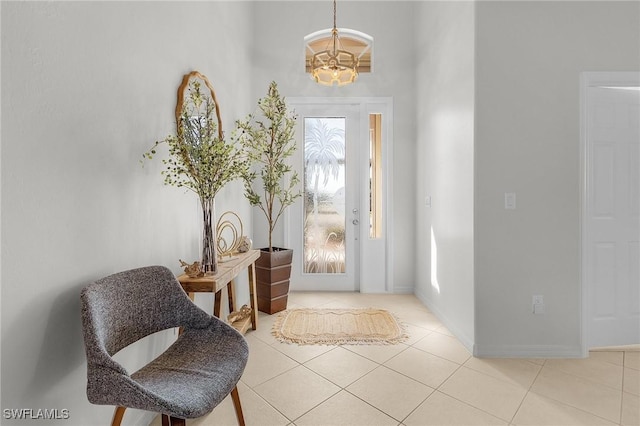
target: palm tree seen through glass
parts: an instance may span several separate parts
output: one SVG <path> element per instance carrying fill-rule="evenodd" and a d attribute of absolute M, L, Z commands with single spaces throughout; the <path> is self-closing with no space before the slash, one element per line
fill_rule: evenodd
<path fill-rule="evenodd" d="M 345 267 L 345 117 L 326 117 L 324 118 L 304 118 L 304 157 L 305 161 L 304 204 L 304 273 L 344 273 Z"/>

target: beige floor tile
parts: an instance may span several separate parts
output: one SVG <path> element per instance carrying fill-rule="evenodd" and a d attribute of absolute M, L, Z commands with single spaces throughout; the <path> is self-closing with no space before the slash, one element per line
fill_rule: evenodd
<path fill-rule="evenodd" d="M 524 359 L 500 359 L 478 358 L 472 357 L 463 365 L 469 368 L 507 382 L 521 387 L 528 390 L 543 366 Z"/>
<path fill-rule="evenodd" d="M 373 297 L 369 300 L 380 308 L 387 309 L 397 314 L 404 310 L 413 308 L 429 312 L 419 299 L 413 295 L 406 294 L 404 295 L 372 295 Z"/>
<path fill-rule="evenodd" d="M 347 390 L 368 403 L 396 419 L 401 421 L 428 397 L 434 389 L 383 366 L 380 366 L 357 381 L 349 386 Z"/>
<path fill-rule="evenodd" d="M 325 345 L 303 345 L 284 343 L 277 341 L 271 344 L 272 347 L 285 355 L 300 363 L 304 363 L 333 349 L 333 346 Z"/>
<path fill-rule="evenodd" d="M 246 337 L 251 337 L 258 338 L 267 344 L 271 344 L 275 339 L 271 333 L 273 324 L 276 318 L 276 314 L 272 315 L 268 315 L 260 312 L 258 319 L 258 325 L 256 330 L 249 329 L 247 332 Z"/>
<path fill-rule="evenodd" d="M 468 404 L 502 419 L 508 421 L 512 419 L 523 399 L 527 391 L 520 386 L 511 384 L 463 366 L 450 377 L 438 390 L 448 395 Z"/>
<path fill-rule="evenodd" d="M 626 351 L 628 352 L 624 352 L 624 366 L 630 368 L 638 370 L 640 370 L 640 352 L 636 351 Z"/>
<path fill-rule="evenodd" d="M 289 426 L 342 424 L 351 426 L 379 424 L 425 425 L 462 425 L 505 424 L 508 419 L 489 414 L 490 409 L 506 418 L 522 392 L 531 387 L 512 420 L 512 425 L 582 425 L 619 423 L 623 426 L 640 426 L 640 347 L 601 348 L 590 353 L 589 360 L 499 359 L 480 359 L 469 357 L 461 368 L 456 362 L 463 361 L 450 354 L 453 335 L 414 295 L 378 295 L 336 292 L 291 292 L 289 298 L 289 308 L 317 307 L 330 308 L 376 307 L 386 309 L 397 315 L 407 330 L 409 338 L 404 344 L 384 346 L 370 345 L 346 346 L 300 346 L 280 343 L 270 334 L 276 316 L 259 312 L 258 330 L 248 332 L 246 336 L 250 349 L 250 360 L 239 386 L 247 426 Z M 238 425 L 231 401 L 227 397 L 210 415 L 186 422 L 190 426 Z M 317 363 L 316 368 L 323 364 L 329 375 L 346 390 L 300 364 L 307 364 L 336 350 L 335 359 L 328 357 Z M 608 374 L 617 368 L 622 372 L 622 390 L 609 387 L 618 383 L 619 376 Z M 329 360 L 344 364 L 331 367 Z M 455 397 L 443 394 L 441 390 L 453 393 Z M 158 417 L 151 425 L 160 426 Z"/>
<path fill-rule="evenodd" d="M 240 396 L 244 419 L 247 425 L 276 426 L 287 426 L 290 422 L 288 419 L 276 410 L 252 390 L 244 385 L 239 387 Z M 200 423 L 191 423 L 187 421 L 187 426 L 237 426 L 238 424 L 233 404 L 230 395 L 219 406 L 214 409 L 212 413 L 205 417 L 198 419 Z"/>
<path fill-rule="evenodd" d="M 435 330 L 437 332 L 441 334 L 444 334 L 451 337 L 455 337 L 455 335 L 445 326 L 443 325 L 441 326 Z"/>
<path fill-rule="evenodd" d="M 254 391 L 290 420 L 296 419 L 317 405 L 326 400 L 341 389 L 337 386 L 303 366 L 299 366 L 289 371 L 255 387 Z"/>
<path fill-rule="evenodd" d="M 337 347 L 305 363 L 305 366 L 320 375 L 341 387 L 345 387 L 352 383 L 367 373 L 376 368 L 378 364 L 366 358 L 341 347 Z"/>
<path fill-rule="evenodd" d="M 290 423 L 288 419 L 268 403 L 253 390 L 243 385 L 239 387 L 239 391 L 246 425 L 262 425 L 267 426 L 286 425 Z M 214 421 L 213 425 L 218 425 L 223 424 Z M 231 423 L 231 425 L 236 426 L 238 423 Z M 234 420 L 235 418 L 235 409 L 234 411 Z"/>
<path fill-rule="evenodd" d="M 556 400 L 617 423 L 620 419 L 621 391 L 605 386 L 584 378 L 569 374 L 554 368 L 549 369 L 545 365 L 531 387 L 531 391 L 543 396 Z"/>
<path fill-rule="evenodd" d="M 403 421 L 403 424 L 407 426 L 462 426 L 503 425 L 507 425 L 507 422 L 462 402 L 449 396 L 436 391 L 431 396 Z"/>
<path fill-rule="evenodd" d="M 285 426 L 289 424 L 289 420 L 271 406 L 246 385 L 239 383 L 238 387 L 239 389 L 242 408 L 245 422 L 248 426 L 254 425 L 267 426 Z M 227 396 L 209 415 L 194 419 L 187 419 L 186 426 L 237 426 L 238 424 L 231 396 Z M 161 426 L 161 416 L 158 415 L 149 426 Z"/>
<path fill-rule="evenodd" d="M 623 365 L 624 356 L 624 352 L 620 351 L 607 351 L 609 352 L 601 351 L 593 351 L 589 353 L 589 358 L 603 362 L 607 362 L 613 364 L 621 366 Z"/>
<path fill-rule="evenodd" d="M 443 325 L 434 314 L 425 311 L 420 309 L 410 308 L 400 312 L 395 313 L 402 322 L 410 324 L 429 330 L 434 331 L 443 326 Z"/>
<path fill-rule="evenodd" d="M 640 370 L 624 367 L 624 392 L 630 393 L 636 395 L 640 395 Z"/>
<path fill-rule="evenodd" d="M 311 426 L 315 425 L 320 426 L 385 426 L 398 425 L 397 421 L 356 397 L 345 391 L 341 391 L 329 399 L 313 409 L 295 421 L 296 426 Z"/>
<path fill-rule="evenodd" d="M 622 382 L 623 370 L 622 366 L 616 365 L 608 362 L 604 362 L 594 358 L 586 358 L 582 359 L 549 359 L 545 364 L 544 369 L 558 369 L 564 372 L 584 378 L 620 390 L 622 389 Z"/>
<path fill-rule="evenodd" d="M 370 307 L 371 303 L 369 299 L 369 295 L 357 293 L 341 293 L 333 299 L 345 304 L 349 307 L 354 308 L 363 308 Z"/>
<path fill-rule="evenodd" d="M 313 307 L 313 308 L 326 309 L 350 309 L 354 308 L 353 304 L 336 299 L 332 300 L 331 300 L 326 303 L 319 305 Z"/>
<path fill-rule="evenodd" d="M 401 344 L 387 345 L 342 345 L 343 348 L 365 357 L 377 363 L 381 364 L 392 358 L 408 348 L 407 345 L 400 343 Z"/>
<path fill-rule="evenodd" d="M 406 332 L 409 338 L 402 343 L 408 345 L 412 345 L 416 343 L 424 337 L 434 332 L 434 331 L 423 328 L 404 322 L 401 320 Z"/>
<path fill-rule="evenodd" d="M 303 307 L 311 308 L 328 303 L 336 299 L 333 293 L 311 292 L 291 292 L 288 297 L 288 301 L 292 304 L 299 305 Z M 291 307 L 287 306 L 288 310 Z"/>
<path fill-rule="evenodd" d="M 456 369 L 461 367 L 457 364 L 452 362 L 412 347 L 411 347 L 384 363 L 384 365 L 396 371 L 433 388 L 440 386 Z"/>
<path fill-rule="evenodd" d="M 635 426 L 640 425 L 640 397 L 636 395 L 628 394 L 630 393 L 623 393 L 622 415 L 621 422 L 622 426 Z"/>
<path fill-rule="evenodd" d="M 297 366 L 297 362 L 279 352 L 256 337 L 247 336 L 247 341 L 249 344 L 249 358 L 241 380 L 246 384 L 252 387 L 264 382 L 280 374 Z"/>
<path fill-rule="evenodd" d="M 467 350 L 456 338 L 435 332 L 426 336 L 412 346 L 416 348 L 444 358 L 455 363 L 462 364 L 472 356 Z"/>
<path fill-rule="evenodd" d="M 567 426 L 613 426 L 616 424 L 608 421 L 602 418 L 554 400 L 529 392 L 525 398 L 521 406 L 512 421 L 512 425 L 525 426 L 556 426 L 560 425 Z"/>

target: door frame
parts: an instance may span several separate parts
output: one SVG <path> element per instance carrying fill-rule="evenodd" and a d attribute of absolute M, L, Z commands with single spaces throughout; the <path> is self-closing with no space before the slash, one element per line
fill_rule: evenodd
<path fill-rule="evenodd" d="M 381 113 L 382 117 L 383 151 L 382 155 L 383 159 L 384 202 L 383 209 L 385 242 L 384 246 L 385 254 L 385 276 L 384 283 L 374 288 L 356 282 L 356 287 L 363 293 L 394 293 L 394 278 L 393 239 L 393 192 L 393 138 L 393 97 L 286 97 L 287 104 L 295 110 L 295 105 L 320 105 L 325 106 L 358 105 L 360 117 L 360 138 L 365 138 L 368 133 L 368 120 L 362 119 L 370 114 Z M 291 229 L 291 215 L 288 208 L 283 215 L 285 244 L 290 247 L 293 236 Z M 363 276 L 362 250 L 359 250 L 358 268 L 356 275 L 357 279 Z M 360 241 L 363 233 L 360 231 Z"/>
<path fill-rule="evenodd" d="M 582 72 L 580 76 L 580 172 L 579 180 L 580 184 L 580 267 L 579 271 L 581 295 L 581 328 L 580 333 L 582 357 L 587 357 L 589 353 L 589 323 L 592 313 L 590 307 L 590 289 L 587 282 L 589 272 L 587 238 L 591 234 L 588 225 L 587 213 L 590 200 L 589 193 L 590 158 L 587 147 L 588 141 L 588 115 L 589 111 L 588 98 L 589 88 L 598 87 L 617 87 L 640 86 L 640 72 Z"/>

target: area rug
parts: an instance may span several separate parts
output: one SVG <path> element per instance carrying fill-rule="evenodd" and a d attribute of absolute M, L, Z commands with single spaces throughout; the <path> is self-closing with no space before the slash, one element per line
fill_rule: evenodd
<path fill-rule="evenodd" d="M 405 329 L 395 316 L 386 310 L 370 308 L 358 309 L 291 309 L 279 313 L 273 326 L 272 333 L 279 341 L 289 343 L 296 343 L 300 345 L 347 345 L 370 344 L 395 344 L 400 343 L 408 338 Z"/>

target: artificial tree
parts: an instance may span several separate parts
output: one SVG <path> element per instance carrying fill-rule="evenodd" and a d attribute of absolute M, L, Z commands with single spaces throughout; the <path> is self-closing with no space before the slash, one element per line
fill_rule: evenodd
<path fill-rule="evenodd" d="M 266 96 L 258 100 L 259 114 L 249 114 L 245 119 L 236 121 L 236 135 L 246 157 L 252 165 L 251 169 L 246 169 L 243 178 L 245 186 L 245 194 L 251 205 L 259 208 L 265 216 L 268 227 L 268 246 L 261 249 L 261 256 L 256 264 L 258 283 L 258 301 L 259 309 L 270 314 L 286 308 L 293 250 L 274 246 L 273 241 L 273 232 L 285 209 L 294 203 L 301 194 L 297 187 L 299 180 L 297 173 L 293 170 L 288 160 L 296 150 L 295 134 L 296 114 L 288 109 L 284 98 L 280 96 L 276 82 L 271 82 Z"/>

